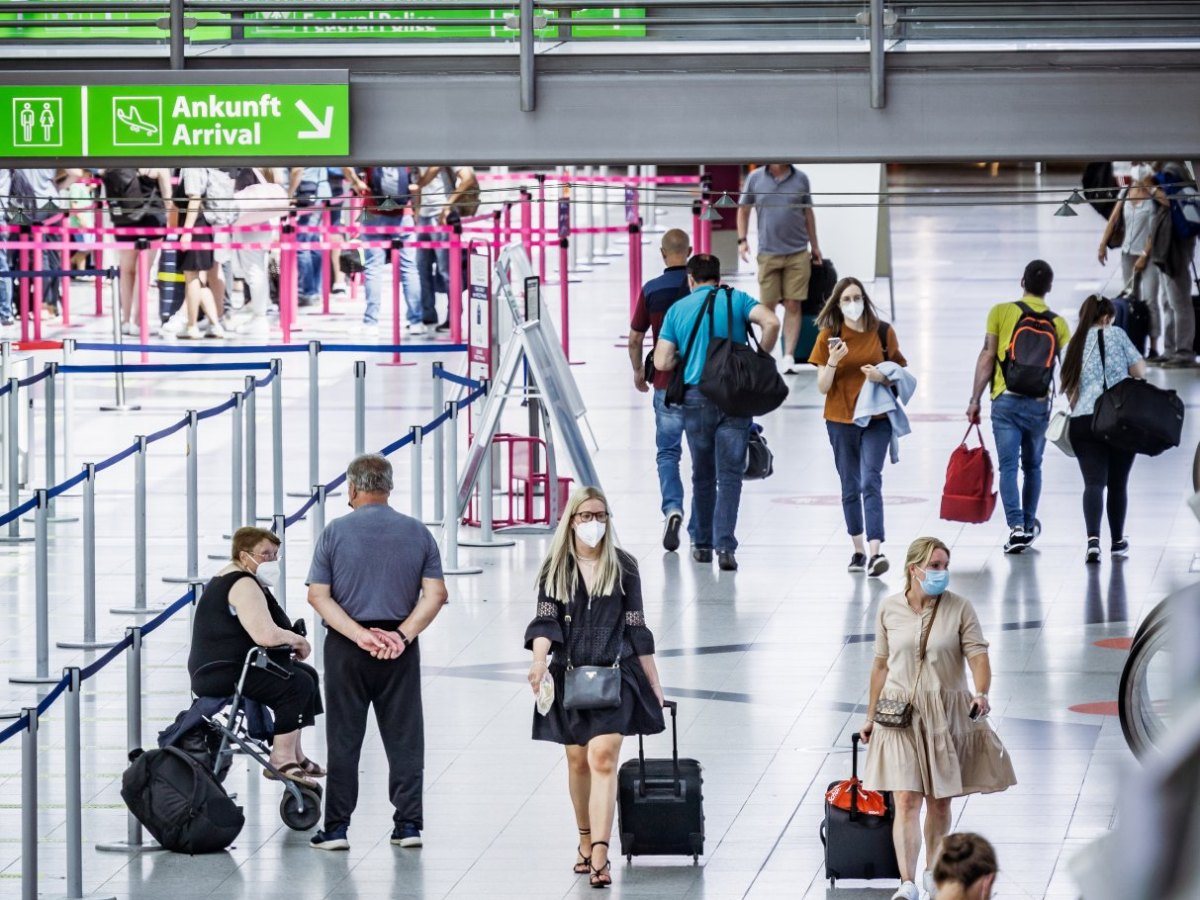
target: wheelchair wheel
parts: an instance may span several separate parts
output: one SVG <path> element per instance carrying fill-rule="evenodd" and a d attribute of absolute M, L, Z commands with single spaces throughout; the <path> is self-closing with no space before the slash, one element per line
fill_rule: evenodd
<path fill-rule="evenodd" d="M 285 790 L 280 805 L 280 815 L 283 822 L 291 829 L 299 831 L 305 831 L 310 830 L 318 824 L 321 814 L 321 798 L 319 794 L 309 788 L 297 785 L 298 790 L 303 798 L 303 807 L 290 790 Z"/>

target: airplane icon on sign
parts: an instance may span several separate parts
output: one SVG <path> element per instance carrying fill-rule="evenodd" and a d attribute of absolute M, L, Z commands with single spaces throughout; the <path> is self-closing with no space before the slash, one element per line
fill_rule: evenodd
<path fill-rule="evenodd" d="M 117 118 L 131 131 L 135 133 L 143 133 L 148 137 L 153 137 L 158 131 L 158 126 L 145 122 L 140 116 L 136 107 L 130 107 L 128 110 L 118 109 L 116 113 Z"/>

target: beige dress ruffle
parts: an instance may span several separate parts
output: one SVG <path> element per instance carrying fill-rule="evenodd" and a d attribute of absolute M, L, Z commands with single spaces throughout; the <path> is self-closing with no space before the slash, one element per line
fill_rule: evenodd
<path fill-rule="evenodd" d="M 917 678 L 920 635 L 932 616 L 932 603 L 918 616 L 901 593 L 888 597 L 879 606 L 874 655 L 888 659 L 888 676 L 880 696 L 902 700 L 913 698 L 913 721 L 909 728 L 890 728 L 876 725 L 871 733 L 863 779 L 866 787 L 876 790 L 915 791 L 938 799 L 1004 790 L 1017 783 L 1010 756 L 986 719 L 971 720 L 968 713 L 973 697 L 966 680 L 966 659 L 988 651 L 977 616 L 969 600 L 948 591 L 937 602 L 941 606 L 931 630 L 924 667 L 920 671 L 918 690 L 913 695 L 913 682 Z"/>

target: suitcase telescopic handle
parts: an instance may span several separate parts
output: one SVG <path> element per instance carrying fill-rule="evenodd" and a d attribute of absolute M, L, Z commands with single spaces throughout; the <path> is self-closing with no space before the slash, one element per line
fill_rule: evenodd
<path fill-rule="evenodd" d="M 861 739 L 861 733 L 855 732 L 851 734 L 852 744 L 852 780 L 850 792 L 851 796 L 851 806 L 849 811 L 851 820 L 856 820 L 859 812 L 858 805 L 858 781 L 857 768 L 858 750 Z"/>
<path fill-rule="evenodd" d="M 677 702 L 672 700 L 664 700 L 663 709 L 669 709 L 671 714 L 672 738 L 672 752 L 674 783 L 674 791 L 676 796 L 680 796 L 682 792 L 682 780 L 680 774 L 678 752 L 677 727 Z M 646 774 L 643 736 L 638 734 L 639 754 L 639 795 L 645 797 L 647 780 Z"/>

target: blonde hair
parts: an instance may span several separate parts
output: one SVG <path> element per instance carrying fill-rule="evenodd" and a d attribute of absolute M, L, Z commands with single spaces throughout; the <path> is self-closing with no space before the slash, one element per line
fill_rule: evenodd
<path fill-rule="evenodd" d="M 912 578 L 911 567 L 915 565 L 922 568 L 926 568 L 935 552 L 940 549 L 950 556 L 950 549 L 943 541 L 934 537 L 919 537 L 912 542 L 908 549 L 905 562 L 905 586 L 904 591 L 907 595 L 912 586 Z"/>
<path fill-rule="evenodd" d="M 584 486 L 572 494 L 555 531 L 549 551 L 539 571 L 536 582 L 549 598 L 566 604 L 573 596 L 577 582 L 582 583 L 575 548 L 573 520 L 581 505 L 590 500 L 600 500 L 608 511 L 607 499 L 597 487 Z M 621 567 L 618 554 L 619 544 L 610 518 L 598 548 L 599 562 L 591 596 L 604 596 L 614 591 L 621 577 Z"/>

